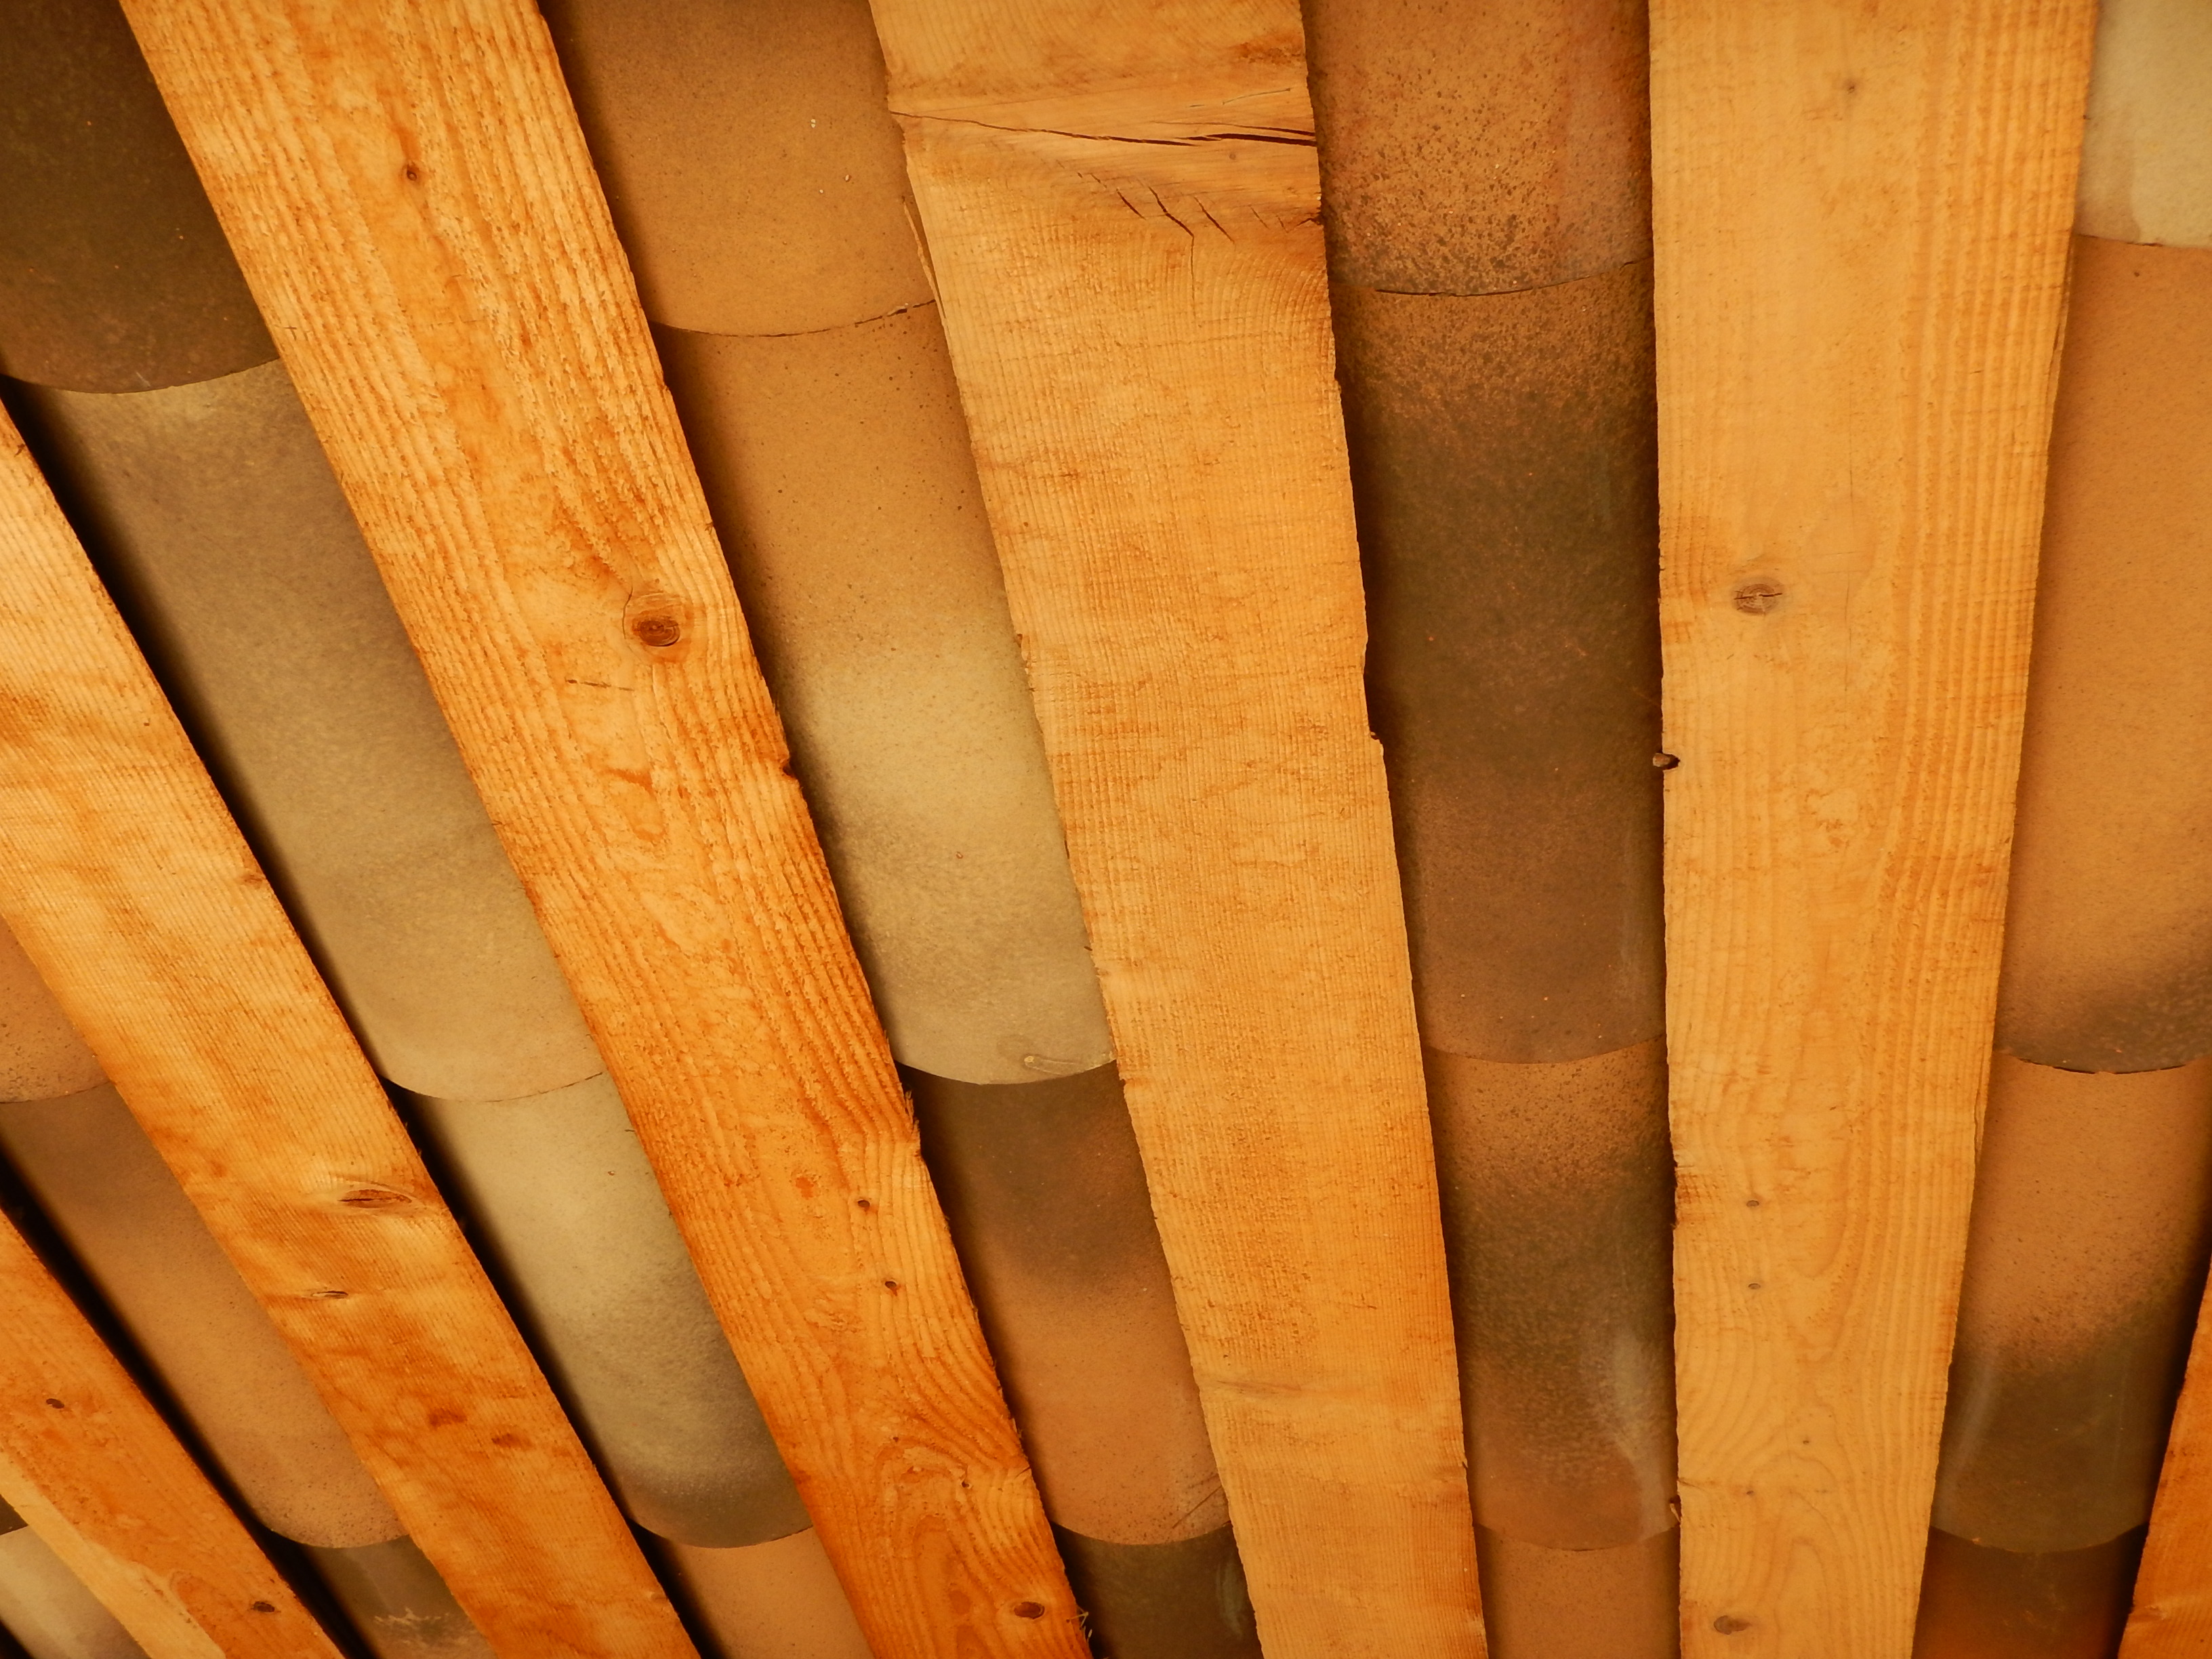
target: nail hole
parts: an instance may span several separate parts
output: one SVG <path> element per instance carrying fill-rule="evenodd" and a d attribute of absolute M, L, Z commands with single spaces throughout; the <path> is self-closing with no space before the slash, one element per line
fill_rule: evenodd
<path fill-rule="evenodd" d="M 44 1402 L 49 1407 L 58 1410 L 66 1410 L 65 1403 L 61 1399 L 49 1397 Z"/>
<path fill-rule="evenodd" d="M 249 1603 L 250 1610 L 258 1613 L 274 1613 L 276 1610 L 272 1603 L 258 1600 Z"/>
<path fill-rule="evenodd" d="M 1013 1604 L 1011 1610 L 1016 1617 L 1026 1620 L 1036 1620 L 1042 1617 L 1046 1610 L 1042 1605 L 1031 1601 L 1024 1601 Z"/>
<path fill-rule="evenodd" d="M 1732 1635 L 1752 1628 L 1751 1621 L 1723 1613 L 1713 1620 L 1713 1629 L 1723 1635 Z"/>

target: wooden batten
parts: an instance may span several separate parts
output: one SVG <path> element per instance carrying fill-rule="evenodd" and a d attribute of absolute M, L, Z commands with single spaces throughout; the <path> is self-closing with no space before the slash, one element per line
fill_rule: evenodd
<path fill-rule="evenodd" d="M 583 1450 L 484 1276 L 12 426 L 0 427 L 0 695 L 9 708 L 0 756 L 0 913 L 307 1370 L 403 1522 L 502 1656 L 689 1655 L 689 1643 Z"/>
<path fill-rule="evenodd" d="M 2161 1033 L 2154 1062 L 2167 1065 L 2204 1043 L 2212 1017 L 2212 872 L 2205 824 L 2212 816 L 2212 704 L 2203 633 L 2212 616 L 2212 131 L 2203 118 L 2212 75 L 2212 9 L 2182 0 L 2107 0 L 2100 15 L 2046 546 L 2076 543 L 2091 554 L 2079 600 L 2094 678 L 2063 662 L 2057 672 L 2109 697 L 2081 735 L 2081 819 L 2109 898 L 2089 915 L 2091 926 L 2124 942 L 2103 976 L 2118 982 L 2106 1015 L 2174 1009 L 2190 1029 Z M 2212 1651 L 2212 1304 L 2200 1310 L 2185 1384 L 2173 1418 L 2124 1640 L 2122 1659 L 2193 1659 Z M 2203 1096 L 2191 1127 L 2203 1133 Z M 2053 958 L 2075 940 L 2051 939 Z M 2146 635 L 2165 648 L 2145 653 Z"/>
<path fill-rule="evenodd" d="M 1904 1655 L 1910 1650 L 1994 1007 L 2046 434 L 2094 8 L 2085 0 L 1957 0 L 1887 9 L 1878 24 L 1843 0 L 1780 7 L 1662 0 L 1653 8 L 1653 88 L 1666 696 L 1668 1026 L 1679 1182 L 1677 1285 L 1686 1653 Z"/>
<path fill-rule="evenodd" d="M 2185 1388 L 2175 1413 L 2164 1456 L 2158 1492 L 2121 1652 L 2124 1659 L 2197 1659 L 2212 1648 L 2212 1294 L 2199 1314 Z"/>
<path fill-rule="evenodd" d="M 1362 696 L 1363 604 L 1329 332 L 1311 121 L 1296 6 L 875 2 L 915 192 L 1158 1220 L 1266 1651 L 1274 1656 L 1479 1653 L 1473 1544 L 1433 1170 L 1382 771 Z"/>
<path fill-rule="evenodd" d="M 113 1613 L 152 1659 L 337 1659 L 339 1653 L 20 1232 L 3 1218 L 0 1224 L 0 1500 L 16 1510 Z"/>
<path fill-rule="evenodd" d="M 918 1151 L 915 1127 L 851 949 L 636 300 L 543 23 L 525 0 L 438 0 L 325 8 L 273 0 L 136 0 L 125 8 L 491 813 L 647 1147 L 713 1301 L 878 1656 L 1079 1656 L 1085 1649 L 1078 1617 Z"/>

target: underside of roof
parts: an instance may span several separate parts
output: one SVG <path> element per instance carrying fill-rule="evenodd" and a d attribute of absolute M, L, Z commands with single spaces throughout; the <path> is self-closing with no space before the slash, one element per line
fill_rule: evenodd
<path fill-rule="evenodd" d="M 2212 1380 L 2190 1369 L 2212 1230 L 2212 3 L 2179 0 L 0 0 L 0 1659 L 2212 1659 Z"/>

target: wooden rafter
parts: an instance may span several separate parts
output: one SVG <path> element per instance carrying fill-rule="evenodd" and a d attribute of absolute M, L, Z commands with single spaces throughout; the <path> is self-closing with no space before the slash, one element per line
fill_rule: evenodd
<path fill-rule="evenodd" d="M 10 1223 L 0 1223 L 0 1498 L 19 1512 L 155 1659 L 339 1659 L 332 1644 L 63 1289 Z"/>
<path fill-rule="evenodd" d="M 1479 1652 L 1473 1549 L 1437 1201 L 1383 775 L 1362 696 L 1363 602 L 1331 349 L 1312 136 L 1297 6 L 875 2 L 914 183 L 1161 1232 L 1264 1644 L 1272 1656 Z"/>
<path fill-rule="evenodd" d="M 499 1653 L 520 1659 L 551 1655 L 689 1655 L 690 1644 L 576 1437 L 460 1233 L 13 427 L 0 425 L 0 913 L 288 1341 L 410 1532 Z"/>
<path fill-rule="evenodd" d="M 720 1316 L 880 1659 L 928 1655 L 1078 1655 L 1078 1620 L 917 1148 L 915 1127 L 851 949 L 599 188 L 542 22 L 524 0 L 439 0 L 333 7 L 280 0 L 132 0 L 126 9 L 482 791 L 655 1165 Z"/>
<path fill-rule="evenodd" d="M 2208 1312 L 2201 1313 L 2185 1382 L 2166 1446 L 2157 1498 L 2135 1589 L 2135 1605 L 2122 1649 L 2123 1659 L 2195 1659 L 2212 1650 L 2212 1575 L 2205 1565 L 2212 1558 L 2212 1297 L 2208 1297 Z"/>
<path fill-rule="evenodd" d="M 1677 1279 L 1686 1652 L 1696 1656 L 1829 1653 L 1899 1659 L 1910 1650 L 1991 1030 L 2056 342 L 2094 8 L 2085 0 L 1739 5 L 1723 0 L 1662 0 L 1653 9 L 1653 85 L 1666 693 L 1668 1022 L 1679 1178 Z"/>

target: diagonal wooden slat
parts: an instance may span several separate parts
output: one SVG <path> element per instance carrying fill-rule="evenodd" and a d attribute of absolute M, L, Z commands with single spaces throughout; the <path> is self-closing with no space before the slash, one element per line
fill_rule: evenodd
<path fill-rule="evenodd" d="M 2098 670 L 2072 775 L 2082 804 L 2079 862 L 2104 889 L 2095 948 L 2086 953 L 2053 928 L 2051 962 L 2071 969 L 2089 954 L 2095 988 L 2113 987 L 2097 1036 L 2144 1017 L 2164 1051 L 2127 1056 L 2169 1063 L 2203 1043 L 2209 1014 L 2202 966 L 2212 941 L 2212 842 L 2203 832 L 2212 799 L 2212 660 L 2204 651 L 2212 611 L 2212 125 L 2204 119 L 2212 80 L 2212 9 L 2185 0 L 2108 0 L 2101 8 L 2085 153 L 2046 547 L 2075 553 L 2083 576 L 2080 640 Z M 2200 1307 L 2185 1382 L 2173 1413 L 2121 1652 L 2123 1659 L 2203 1659 L 2212 1653 L 2212 1296 Z"/>
<path fill-rule="evenodd" d="M 1666 675 L 1668 1030 L 1680 1187 L 1676 1264 L 1686 1653 L 1902 1659 L 1910 1650 L 1991 1028 L 2061 291 L 2094 7 L 2085 0 L 1810 0 L 1790 7 L 1662 0 L 1653 8 L 1653 93 Z"/>
<path fill-rule="evenodd" d="M 64 1290 L 10 1222 L 0 1220 L 0 1498 L 21 1514 L 155 1659 L 336 1659 L 339 1653 Z"/>
<path fill-rule="evenodd" d="M 1434 1175 L 1383 776 L 1362 693 L 1363 602 L 1329 331 L 1312 127 L 1296 4 L 875 0 L 915 188 L 1163 1239 L 1265 1648 L 1272 1656 L 1479 1653 L 1473 1545 Z"/>
<path fill-rule="evenodd" d="M 866 996 L 614 234 L 541 20 L 523 0 L 398 0 L 347 5 L 286 0 L 136 0 L 125 7 L 485 799 L 639 1129 L 714 1301 L 879 1659 L 930 1655 L 1079 1656 L 1085 1644 L 918 1150 L 914 1122 Z"/>
<path fill-rule="evenodd" d="M 2121 1649 L 2123 1659 L 2200 1659 L 2212 1652 L 2212 1292 L 2199 1316 L 2183 1390 L 2176 1409 L 2163 1460 L 2155 1504 L 2135 1587 L 2134 1603 Z"/>
<path fill-rule="evenodd" d="M 690 1645 L 591 1463 L 477 1262 L 11 423 L 0 422 L 0 913 L 294 1350 L 404 1523 L 497 1651 L 514 1659 L 690 1655 Z"/>

